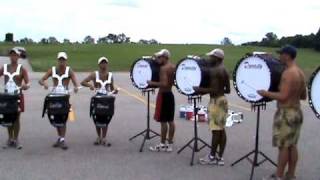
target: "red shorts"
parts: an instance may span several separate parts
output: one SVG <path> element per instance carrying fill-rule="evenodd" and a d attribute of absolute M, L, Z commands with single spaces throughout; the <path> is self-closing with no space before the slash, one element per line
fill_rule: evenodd
<path fill-rule="evenodd" d="M 154 117 L 154 119 L 158 122 L 171 122 L 174 120 L 175 104 L 174 96 L 172 92 L 165 92 L 161 93 L 158 93 L 157 97 L 156 106 Z"/>

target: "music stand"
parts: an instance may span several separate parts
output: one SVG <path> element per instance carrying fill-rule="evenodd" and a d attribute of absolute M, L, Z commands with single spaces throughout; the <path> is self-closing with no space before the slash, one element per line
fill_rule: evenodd
<path fill-rule="evenodd" d="M 198 134 L 197 119 L 198 110 L 197 105 L 197 101 L 200 102 L 201 100 L 201 96 L 191 96 L 187 98 L 189 102 L 193 102 L 194 114 L 194 137 L 185 145 L 177 152 L 179 154 L 186 148 L 188 147 L 192 149 L 192 154 L 190 166 L 193 166 L 194 162 L 194 158 L 195 152 L 199 152 L 200 151 L 204 148 L 207 147 L 211 148 L 212 147 L 205 142 L 205 141 L 200 138 L 199 138 Z M 199 148 L 199 142 L 203 143 L 203 146 Z M 193 146 L 191 145 L 193 142 Z"/>
<path fill-rule="evenodd" d="M 254 179 L 253 178 L 254 173 L 254 169 L 262 164 L 267 161 L 268 161 L 276 167 L 277 167 L 277 164 L 273 161 L 266 155 L 261 151 L 259 149 L 259 137 L 260 119 L 260 111 L 266 109 L 266 102 L 261 102 L 257 103 L 253 103 L 251 106 L 251 110 L 255 112 L 257 112 L 257 116 L 256 133 L 255 145 L 255 149 L 246 155 L 242 157 L 238 160 L 231 164 L 231 166 L 233 166 L 237 164 L 243 160 L 246 159 L 252 164 L 251 174 L 250 176 L 250 180 Z M 258 157 L 259 155 L 263 156 L 264 159 L 260 161 L 258 161 Z M 254 157 L 253 160 L 248 157 L 252 155 L 253 153 Z"/>
<path fill-rule="evenodd" d="M 146 93 L 147 95 L 147 128 L 141 132 L 135 135 L 128 140 L 131 141 L 139 136 L 144 136 L 141 146 L 139 151 L 142 152 L 143 150 L 144 145 L 146 141 L 146 140 L 150 140 L 157 136 L 161 136 L 159 134 L 151 129 L 150 128 L 150 93 L 153 93 L 154 95 L 155 90 L 150 88 L 148 89 L 146 89 L 142 90 L 142 94 L 144 97 Z M 152 135 L 154 136 L 150 136 L 150 133 L 154 134 Z"/>

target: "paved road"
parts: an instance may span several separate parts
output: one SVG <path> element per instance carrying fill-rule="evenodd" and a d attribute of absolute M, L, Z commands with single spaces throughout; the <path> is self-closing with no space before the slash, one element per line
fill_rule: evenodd
<path fill-rule="evenodd" d="M 248 180 L 251 167 L 246 160 L 234 167 L 230 167 L 231 163 L 254 148 L 256 114 L 250 111 L 249 105 L 238 98 L 233 91 L 228 97 L 231 104 L 231 109 L 244 112 L 245 121 L 241 124 L 228 129 L 228 143 L 225 155 L 226 167 L 221 167 L 196 165 L 192 167 L 189 166 L 191 151 L 187 150 L 180 154 L 153 153 L 146 150 L 142 153 L 138 151 L 142 138 L 129 142 L 130 137 L 145 128 L 146 116 L 146 106 L 144 102 L 144 97 L 140 96 L 139 91 L 132 87 L 127 73 L 115 73 L 115 81 L 122 90 L 117 97 L 115 115 L 110 125 L 108 139 L 113 145 L 109 148 L 92 146 L 96 137 L 93 124 L 89 117 L 89 101 L 92 94 L 89 90 L 83 89 L 76 95 L 72 95 L 72 102 L 77 116 L 77 120 L 68 124 L 67 142 L 71 148 L 67 151 L 51 148 L 52 143 L 56 140 L 56 133 L 47 120 L 41 118 L 42 101 L 48 92 L 39 87 L 37 82 L 43 73 L 31 73 L 32 88 L 26 94 L 26 111 L 22 116 L 21 141 L 25 147 L 20 151 L 11 149 L 7 150 L 0 149 L 0 180 L 59 180 L 88 179 L 93 180 L 112 179 L 129 180 L 133 179 L 154 180 L 169 180 L 174 179 L 189 180 L 206 180 L 210 179 L 221 180 Z M 302 131 L 300 144 L 301 154 L 298 169 L 298 179 L 309 180 L 320 180 L 320 161 L 319 131 L 320 121 L 316 119 L 308 106 L 304 105 L 305 122 Z M 266 111 L 262 112 L 260 148 L 273 159 L 276 159 L 276 149 L 271 147 L 271 132 L 272 118 L 275 108 L 275 104 L 270 104 Z M 181 147 L 193 136 L 193 123 L 179 119 L 177 111 L 176 116 L 177 129 L 175 141 L 176 150 Z M 256 169 L 255 179 L 259 179 L 272 173 L 274 169 L 268 162 Z M 199 124 L 200 136 L 208 142 L 210 141 L 210 134 L 206 124 Z M 187 99 L 175 91 L 177 108 L 182 104 L 187 104 Z M 6 129 L 0 128 L 0 142 L 4 143 L 7 138 Z M 146 148 L 160 140 L 156 138 L 146 143 Z M 159 125 L 152 120 L 152 129 L 159 131 Z M 209 150 L 204 150 L 196 154 L 196 158 L 206 154 Z M 78 79 L 83 79 L 86 73 L 78 73 Z M 204 97 L 202 103 L 207 104 L 208 97 Z M 151 95 L 153 104 L 156 95 Z M 4 62 L 0 60 L 0 65 Z"/>

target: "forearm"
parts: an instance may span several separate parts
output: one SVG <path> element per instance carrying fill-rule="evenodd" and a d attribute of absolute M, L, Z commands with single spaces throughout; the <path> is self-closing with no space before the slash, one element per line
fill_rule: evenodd
<path fill-rule="evenodd" d="M 89 83 L 90 82 L 84 81 L 80 83 L 82 84 L 81 85 L 85 87 L 91 87 L 93 85 Z"/>
<path fill-rule="evenodd" d="M 282 93 L 276 92 L 272 92 L 268 91 L 267 93 L 266 91 L 265 97 L 275 100 L 283 101 L 282 100 L 284 99 L 282 95 L 280 94 Z"/>

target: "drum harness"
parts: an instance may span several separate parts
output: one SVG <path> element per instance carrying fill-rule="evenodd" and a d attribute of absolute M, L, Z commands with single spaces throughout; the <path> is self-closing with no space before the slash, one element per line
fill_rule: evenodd
<path fill-rule="evenodd" d="M 20 64 L 19 63 L 15 72 L 11 74 L 12 73 L 8 72 L 8 65 L 6 64 L 4 64 L 4 75 L 8 76 L 9 80 L 8 81 L 5 85 L 5 91 L 8 93 L 13 94 L 17 93 L 20 89 L 16 84 L 14 81 L 14 77 L 20 74 L 20 72 L 22 65 Z"/>
<path fill-rule="evenodd" d="M 58 85 L 52 89 L 52 94 L 69 94 L 69 92 L 63 85 L 63 79 L 69 78 L 69 74 L 70 68 L 71 67 L 67 66 L 64 74 L 62 75 L 61 76 L 56 73 L 56 66 L 52 67 L 52 78 L 57 79 L 58 81 Z M 46 98 L 44 102 L 43 110 L 42 115 L 43 118 L 47 109 L 48 105 L 48 99 Z"/>

